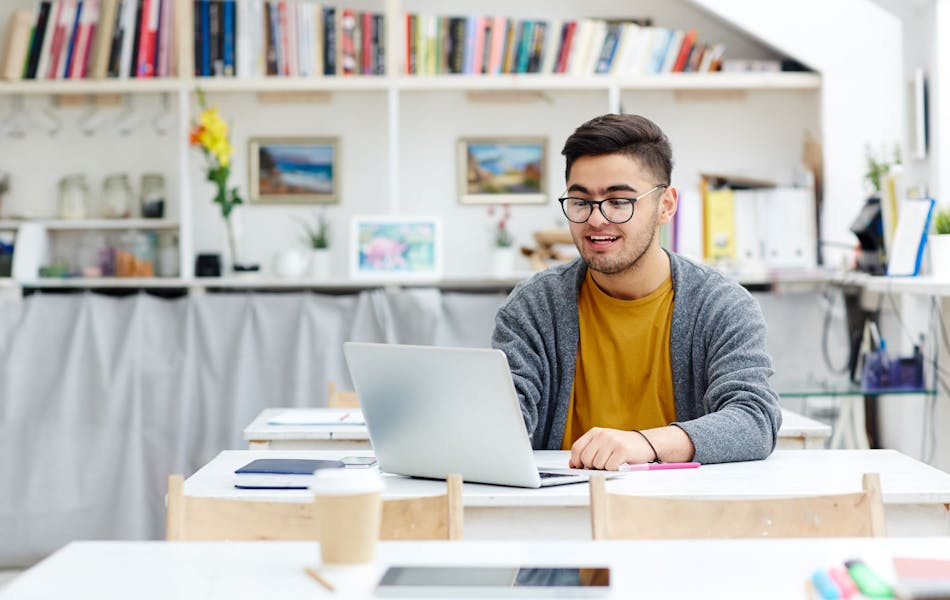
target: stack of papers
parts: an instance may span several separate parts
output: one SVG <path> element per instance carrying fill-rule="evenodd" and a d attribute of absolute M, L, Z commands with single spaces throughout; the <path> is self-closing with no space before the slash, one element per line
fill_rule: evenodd
<path fill-rule="evenodd" d="M 275 415 L 268 420 L 268 425 L 320 425 L 329 426 L 346 425 L 365 426 L 365 422 L 361 409 L 339 409 L 319 408 L 317 409 L 296 409 L 284 411 Z"/>

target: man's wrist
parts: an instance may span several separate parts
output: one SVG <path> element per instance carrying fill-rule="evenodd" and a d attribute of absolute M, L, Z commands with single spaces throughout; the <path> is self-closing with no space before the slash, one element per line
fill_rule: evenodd
<path fill-rule="evenodd" d="M 654 445 L 651 441 L 646 434 L 639 430 L 631 430 L 635 433 L 639 434 L 649 447 L 653 455 L 653 462 L 662 462 L 659 457 L 658 453 Z"/>

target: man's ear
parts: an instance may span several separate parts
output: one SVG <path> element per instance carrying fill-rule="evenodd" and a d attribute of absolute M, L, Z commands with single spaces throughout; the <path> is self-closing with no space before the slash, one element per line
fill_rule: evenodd
<path fill-rule="evenodd" d="M 669 223 L 675 214 L 678 206 L 678 190 L 674 187 L 667 187 L 664 191 L 659 200 L 658 205 L 658 224 L 664 224 Z"/>

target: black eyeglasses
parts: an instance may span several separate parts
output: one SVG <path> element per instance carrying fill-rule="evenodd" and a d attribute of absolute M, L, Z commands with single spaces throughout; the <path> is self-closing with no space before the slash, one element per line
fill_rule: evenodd
<path fill-rule="evenodd" d="M 630 220 L 634 213 L 634 203 L 639 200 L 660 189 L 666 189 L 669 184 L 658 184 L 648 191 L 633 198 L 608 198 L 600 201 L 596 201 L 567 196 L 559 198 L 563 213 L 571 222 L 580 224 L 588 221 L 593 212 L 595 206 L 599 209 L 604 218 L 608 221 L 615 224 L 621 224 Z"/>

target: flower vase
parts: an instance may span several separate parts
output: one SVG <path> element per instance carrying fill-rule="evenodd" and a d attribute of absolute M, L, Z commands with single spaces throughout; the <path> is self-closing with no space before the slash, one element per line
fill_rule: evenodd
<path fill-rule="evenodd" d="M 228 252 L 228 260 L 231 267 L 231 273 L 236 276 L 257 275 L 260 269 L 259 265 L 248 261 L 245 256 L 244 245 L 245 232 L 243 210 L 233 209 L 225 221 Z"/>
<path fill-rule="evenodd" d="M 493 276 L 500 278 L 510 277 L 513 273 L 515 254 L 514 247 L 495 247 L 492 254 L 492 272 Z"/>
<path fill-rule="evenodd" d="M 322 281 L 330 280 L 330 250 L 325 248 L 319 249 L 312 249 L 310 255 L 309 275 L 311 279 Z"/>

